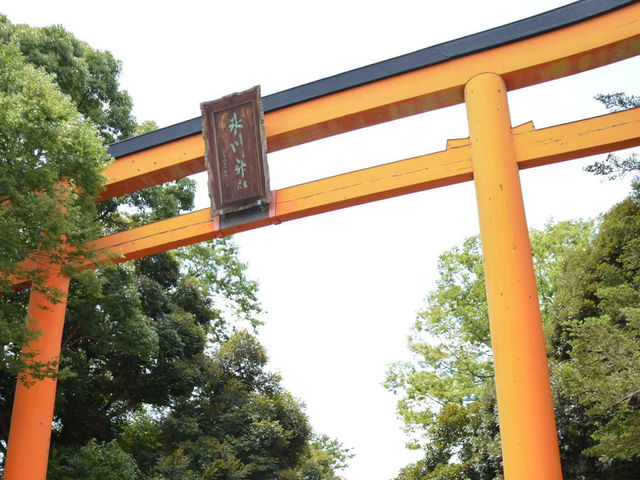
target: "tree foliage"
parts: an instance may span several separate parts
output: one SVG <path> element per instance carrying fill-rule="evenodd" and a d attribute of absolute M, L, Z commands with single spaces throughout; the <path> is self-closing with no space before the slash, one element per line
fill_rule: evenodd
<path fill-rule="evenodd" d="M 62 267 L 71 274 L 75 260 L 91 255 L 84 245 L 98 234 L 100 226 L 94 222 L 97 212 L 93 199 L 102 188 L 104 181 L 102 171 L 109 160 L 99 130 L 76 109 L 73 101 L 55 82 L 56 77 L 37 64 L 30 63 L 21 47 L 22 33 L 27 32 L 29 27 L 18 28 L 0 14 L 0 248 L 0 296 L 10 291 L 13 276 L 29 281 L 55 300 L 57 292 L 42 287 L 43 270 L 24 269 L 23 259 L 42 260 L 41 256 L 33 256 L 36 251 L 44 252 L 48 263 Z M 6 297 L 0 306 L 0 342 L 4 347 L 0 352 L 0 368 L 14 372 L 26 368 L 28 358 L 18 355 L 22 346 L 37 334 L 26 329 L 23 310 L 24 296 L 15 295 Z M 32 373 L 39 374 L 39 367 L 32 365 Z"/>
<path fill-rule="evenodd" d="M 585 409 L 585 414 L 593 423 L 592 444 L 586 449 L 585 454 L 596 456 L 605 464 L 633 460 L 640 462 L 640 373 L 637 368 L 640 360 L 640 195 L 637 191 L 604 215 L 598 236 L 588 250 L 574 252 L 567 266 L 566 280 L 558 291 L 558 314 L 567 345 L 568 359 L 558 363 L 555 368 L 562 394 Z"/>
<path fill-rule="evenodd" d="M 551 371 L 564 474 L 568 478 L 632 478 L 640 465 L 640 432 L 637 427 L 639 420 L 640 379 L 637 370 L 640 335 L 637 324 L 640 287 L 638 272 L 640 265 L 639 231 L 640 201 L 636 193 L 604 215 L 596 231 L 585 222 L 565 222 L 549 225 L 542 231 L 533 231 L 531 237 Z M 497 479 L 502 475 L 499 435 L 485 304 L 484 280 L 478 238 L 473 238 L 440 256 L 440 279 L 414 326 L 409 346 L 415 355 L 415 361 L 397 364 L 388 373 L 386 387 L 401 395 L 397 408 L 413 438 L 411 446 L 424 450 L 424 459 L 405 468 L 398 479 Z"/>
<path fill-rule="evenodd" d="M 412 330 L 409 347 L 414 354 L 414 361 L 395 364 L 387 374 L 386 387 L 401 397 L 398 403 L 398 412 L 412 437 L 409 447 L 425 451 L 425 459 L 404 469 L 399 478 L 441 479 L 450 478 L 488 479 L 499 478 L 502 470 L 493 376 L 493 362 L 487 313 L 482 259 L 479 237 L 472 237 L 457 247 L 441 255 L 438 264 L 440 277 L 434 290 L 428 295 L 426 308 L 420 312 Z M 536 258 L 537 280 L 545 330 L 552 328 L 549 312 L 554 290 L 561 276 L 561 265 L 568 250 L 585 243 L 590 233 L 590 224 L 583 222 L 563 222 L 548 225 L 544 231 L 532 231 L 532 249 Z"/>
<path fill-rule="evenodd" d="M 93 271 L 73 271 L 67 308 L 60 366 L 66 374 L 58 385 L 48 478 L 52 480 L 117 478 L 142 480 L 291 478 L 300 480 L 335 479 L 349 452 L 337 442 L 313 435 L 302 404 L 281 387 L 279 375 L 267 371 L 267 355 L 254 334 L 260 323 L 256 283 L 248 278 L 234 241 L 225 238 Z M 174 216 L 193 208 L 195 183 L 187 178 L 94 205 L 89 194 L 98 192 L 100 183 L 84 185 L 95 171 L 97 180 L 107 159 L 103 144 L 154 128 L 153 121 L 138 125 L 131 114 L 131 99 L 118 85 L 119 64 L 108 52 L 96 51 L 60 27 L 33 28 L 12 23 L 0 16 L 1 94 L 2 164 L 9 178 L 0 177 L 0 193 L 8 195 L 10 182 L 30 181 L 31 198 L 10 197 L 11 209 L 25 204 L 30 209 L 48 194 L 47 186 L 72 181 L 73 187 L 62 192 L 85 206 L 76 232 L 53 231 L 71 243 Z M 0 340 L 3 344 L 0 372 L 0 459 L 4 459 L 17 372 L 24 367 L 19 355 L 21 347 L 33 336 L 23 327 L 28 291 L 0 296 Z M 49 246 L 35 226 L 32 244 L 2 244 L 3 261 L 12 266 L 33 250 Z M 16 239 L 37 212 L 30 210 L 20 224 L 2 218 L 3 237 Z M 35 138 L 37 129 L 49 143 L 41 151 Z M 21 162 L 27 173 L 9 168 Z M 65 215 L 77 215 L 71 203 Z M 79 163 L 80 156 L 96 168 Z"/>
<path fill-rule="evenodd" d="M 101 136 L 107 144 L 132 136 L 138 127 L 135 119 L 131 113 L 133 103 L 128 93 L 120 89 L 118 79 L 123 65 L 108 52 L 94 49 L 59 25 L 43 27 L 32 27 L 25 25 L 12 25 L 4 15 L 0 20 L 1 29 L 0 36 L 1 43 L 12 43 L 18 47 L 25 62 L 49 74 L 57 87 L 69 97 L 78 112 L 97 126 Z"/>
<path fill-rule="evenodd" d="M 132 456 L 123 451 L 119 444 L 114 440 L 107 442 L 98 442 L 94 438 L 84 446 L 78 449 L 74 447 L 57 448 L 48 468 L 48 478 L 59 478 L 63 480 L 98 478 L 104 480 L 138 480 L 140 473 Z"/>
<path fill-rule="evenodd" d="M 296 469 L 283 472 L 280 477 L 283 480 L 343 480 L 342 477 L 337 475 L 338 471 L 346 468 L 349 459 L 353 457 L 351 451 L 343 446 L 338 440 L 332 439 L 325 435 L 314 435 L 309 443 L 305 452 L 302 457 L 302 461 Z"/>
<path fill-rule="evenodd" d="M 10 289 L 9 275 L 28 275 L 20 263 L 37 249 L 48 253 L 49 261 L 59 265 L 73 261 L 74 257 L 86 253 L 84 243 L 96 235 L 94 197 L 101 189 L 104 181 L 102 171 L 109 160 L 97 130 L 79 114 L 68 97 L 58 90 L 52 77 L 26 60 L 15 42 L 0 43 L 0 239 L 2 243 L 2 254 L 0 260 L 0 292 L 5 293 Z M 5 28 L 7 19 L 0 18 L 0 37 Z M 38 283 L 39 275 L 30 275 L 29 279 Z"/>
<path fill-rule="evenodd" d="M 191 179 L 185 179 L 97 204 L 92 201 L 103 185 L 102 171 L 109 160 L 104 144 L 155 127 L 152 121 L 138 126 L 131 112 L 131 99 L 117 84 L 121 66 L 110 53 L 93 49 L 59 26 L 39 28 L 11 24 L 5 16 L 0 15 L 0 35 L 3 59 L 0 63 L 0 102 L 3 106 L 0 121 L 0 294 L 10 291 L 11 275 L 24 278 L 40 289 L 43 271 L 37 269 L 25 271 L 22 260 L 39 252 L 46 252 L 49 262 L 62 266 L 68 274 L 79 274 L 73 267 L 74 260 L 91 257 L 92 252 L 85 248 L 86 242 L 95 237 L 175 215 L 192 208 L 195 185 Z M 0 368 L 13 373 L 29 368 L 36 377 L 49 372 L 31 364 L 20 353 L 22 347 L 38 333 L 27 330 L 24 320 L 24 295 L 6 295 L 0 303 L 0 340 L 5 347 L 0 353 Z M 43 289 L 55 302 L 58 292 Z"/>

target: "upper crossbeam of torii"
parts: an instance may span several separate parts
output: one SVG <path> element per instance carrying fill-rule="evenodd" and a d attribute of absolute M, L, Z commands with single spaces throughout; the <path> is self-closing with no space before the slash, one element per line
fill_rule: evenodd
<path fill-rule="evenodd" d="M 506 92 L 563 77 L 640 55 L 640 3 L 627 0 L 583 0 L 543 14 L 264 97 L 264 129 L 268 152 L 463 102 L 467 104 L 470 138 L 448 141 L 446 150 L 343 174 L 273 191 L 268 209 L 256 208 L 226 216 L 215 216 L 208 208 L 97 239 L 92 247 L 118 256 L 113 261 L 121 262 L 218 237 L 359 204 L 471 180 L 475 181 L 484 258 L 505 475 L 505 479 L 562 479 L 541 322 L 518 170 L 640 145 L 640 108 L 540 129 L 531 124 L 511 127 Z M 106 169 L 107 185 L 98 201 L 130 193 L 205 170 L 202 119 L 197 118 L 110 146 L 110 153 L 117 159 Z M 45 480 L 56 380 L 44 379 L 28 389 L 18 382 L 5 469 L 5 480 Z M 51 360 L 59 355 L 65 303 L 53 306 L 38 292 L 32 290 L 29 313 L 43 334 L 30 348 L 42 352 L 35 360 Z M 51 269 L 49 284 L 66 292 L 69 281 Z M 27 284 L 15 278 L 16 289 Z"/>

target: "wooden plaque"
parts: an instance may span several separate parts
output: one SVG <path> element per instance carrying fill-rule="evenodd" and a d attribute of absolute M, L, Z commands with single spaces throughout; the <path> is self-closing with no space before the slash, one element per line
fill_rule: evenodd
<path fill-rule="evenodd" d="M 260 90 L 257 86 L 249 90 L 229 95 L 217 100 L 201 103 L 203 123 L 203 134 L 205 142 L 205 163 L 208 174 L 209 195 L 211 199 L 213 216 L 218 216 L 247 209 L 255 206 L 266 205 L 271 202 L 268 167 L 266 156 L 266 138 L 264 132 L 264 116 Z"/>

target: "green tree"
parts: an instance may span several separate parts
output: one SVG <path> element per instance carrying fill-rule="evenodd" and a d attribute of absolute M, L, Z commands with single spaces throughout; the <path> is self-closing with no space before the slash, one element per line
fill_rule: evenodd
<path fill-rule="evenodd" d="M 610 153 L 604 161 L 598 161 L 587 167 L 587 171 L 612 179 L 621 178 L 629 174 L 634 174 L 631 195 L 605 215 L 597 239 L 588 250 L 574 253 L 566 280 L 558 292 L 557 317 L 563 319 L 564 333 L 561 339 L 569 360 L 557 366 L 560 389 L 567 398 L 585 410 L 585 414 L 595 426 L 590 443 L 585 446 L 585 453 L 607 463 L 623 460 L 640 460 L 640 414 L 638 410 L 640 382 L 637 372 L 640 332 L 637 310 L 640 298 L 638 276 L 639 255 L 638 248 L 638 201 L 640 197 L 640 162 L 636 151 L 625 157 Z M 640 107 L 640 97 L 621 93 L 599 95 L 595 96 L 610 112 Z"/>
<path fill-rule="evenodd" d="M 32 27 L 25 25 L 14 25 L 3 15 L 0 19 L 0 40 L 4 43 L 12 43 L 17 46 L 26 62 L 48 73 L 62 92 L 69 96 L 78 112 L 95 124 L 104 140 L 108 144 L 134 135 L 138 126 L 131 112 L 133 103 L 128 93 L 120 89 L 118 79 L 123 65 L 108 52 L 94 49 L 59 25 L 43 27 Z"/>
<path fill-rule="evenodd" d="M 51 449 L 50 480 L 124 478 L 148 479 L 261 478 L 301 472 L 313 450 L 319 457 L 326 448 L 324 478 L 333 479 L 333 470 L 342 466 L 337 445 L 314 442 L 302 405 L 281 387 L 279 376 L 266 371 L 266 354 L 254 336 L 244 331 L 258 328 L 257 284 L 246 277 L 246 266 L 239 260 L 237 246 L 227 238 L 92 271 L 73 273 L 63 337 L 61 366 L 68 374 L 59 384 Z M 119 63 L 107 52 L 97 52 L 59 27 L 36 29 L 22 25 L 13 26 L 2 16 L 1 34 L 24 65 L 55 84 L 88 121 L 94 123 L 105 142 L 154 129 L 152 121 L 137 125 L 130 113 L 130 98 L 118 88 Z M 101 235 L 177 215 L 193 207 L 195 182 L 185 179 L 98 204 L 92 214 L 92 235 Z M 0 458 L 5 451 L 17 370 L 18 348 L 28 340 L 20 326 L 24 324 L 26 291 L 0 297 L 1 314 L 16 321 L 0 325 L 6 361 L 0 371 Z"/>
<path fill-rule="evenodd" d="M 51 77 L 27 62 L 14 42 L 0 44 L 0 236 L 2 240 L 2 257 L 0 265 L 0 285 L 3 294 L 9 290 L 9 275 L 25 273 L 17 265 L 34 250 L 40 249 L 49 253 L 52 262 L 63 263 L 63 242 L 78 250 L 95 234 L 93 198 L 101 190 L 104 180 L 102 172 L 109 158 L 95 128 L 81 117 L 67 97 L 58 91 Z M 66 250 L 64 257 L 73 256 L 71 248 Z"/>
<path fill-rule="evenodd" d="M 0 351 L 0 370 L 15 373 L 25 368 L 28 359 L 20 355 L 21 348 L 35 335 L 25 327 L 24 316 L 25 294 L 5 295 L 10 289 L 11 275 L 24 278 L 37 286 L 41 284 L 43 271 L 24 271 L 22 260 L 39 250 L 48 252 L 51 262 L 64 266 L 67 273 L 74 274 L 73 261 L 92 254 L 84 248 L 87 240 L 143 222 L 170 216 L 190 208 L 195 188 L 193 181 L 186 179 L 95 205 L 92 200 L 102 188 L 104 179 L 101 173 L 109 160 L 104 144 L 153 127 L 152 121 L 138 126 L 132 114 L 130 96 L 117 85 L 121 65 L 110 53 L 93 49 L 59 26 L 40 28 L 12 24 L 6 17 L 0 14 L 0 186 L 0 295 L 4 295 L 0 302 L 0 340 L 5 348 Z M 142 211 L 134 217 L 118 212 L 123 205 Z M 31 373 L 37 376 L 48 372 L 33 364 Z M 54 300 L 57 292 L 48 291 Z"/>
<path fill-rule="evenodd" d="M 596 229 L 583 222 L 565 222 L 549 225 L 542 231 L 532 231 L 531 236 L 544 329 L 546 334 L 557 423 L 565 478 L 588 479 L 632 479 L 640 467 L 640 378 L 637 371 L 640 347 L 640 331 L 638 327 L 640 291 L 640 197 L 635 190 L 628 198 L 603 216 Z M 410 346 L 415 355 L 414 361 L 394 365 L 387 375 L 387 387 L 400 395 L 398 411 L 413 437 L 411 447 L 423 449 L 425 456 L 422 460 L 402 470 L 398 479 L 500 479 L 502 471 L 491 356 L 487 326 L 483 273 L 478 238 L 474 238 L 440 256 L 440 277 L 413 329 Z"/>
<path fill-rule="evenodd" d="M 57 448 L 55 454 L 51 459 L 48 470 L 48 478 L 58 478 L 62 480 L 92 479 L 113 480 L 136 480 L 140 479 L 138 468 L 132 456 L 123 451 L 116 441 L 99 443 L 93 439 L 78 450 L 74 448 Z"/>
<path fill-rule="evenodd" d="M 22 261 L 38 250 L 46 252 L 49 263 L 64 266 L 68 272 L 76 260 L 89 254 L 84 246 L 87 240 L 95 237 L 99 228 L 95 223 L 96 209 L 92 201 L 104 183 L 102 172 L 109 159 L 97 129 L 77 112 L 70 98 L 59 91 L 52 76 L 27 61 L 21 52 L 18 44 L 10 34 L 11 27 L 5 17 L 0 16 L 0 99 L 0 295 L 11 291 L 11 275 L 26 279 L 38 288 L 42 288 L 42 270 L 25 270 Z M 0 324 L 0 340 L 4 347 L 0 352 L 0 368 L 15 372 L 25 366 L 25 358 L 18 355 L 20 348 L 34 335 L 26 329 L 20 306 L 23 301 L 14 297 L 0 307 L 3 320 Z M 56 292 L 47 291 L 55 301 Z"/>
<path fill-rule="evenodd" d="M 477 236 L 465 241 L 461 248 L 457 247 L 441 255 L 438 264 L 440 277 L 434 290 L 428 295 L 426 308 L 420 313 L 412 330 L 409 347 L 414 354 L 414 361 L 395 364 L 387 374 L 386 387 L 401 397 L 398 403 L 398 412 L 411 436 L 410 448 L 422 449 L 426 455 L 423 460 L 402 470 L 400 479 L 443 479 L 448 478 L 489 479 L 500 478 L 502 470 L 493 376 L 493 368 L 480 242 Z M 546 332 L 554 331 L 554 321 L 551 312 L 555 292 L 563 274 L 562 267 L 566 253 L 585 244 L 591 234 L 591 225 L 586 222 L 562 222 L 548 225 L 543 231 L 533 231 L 531 235 L 544 328 Z M 573 452 L 565 452 L 565 464 L 571 463 L 566 454 Z"/>
<path fill-rule="evenodd" d="M 338 471 L 346 468 L 348 460 L 354 456 L 349 449 L 344 447 L 342 443 L 325 435 L 314 435 L 305 452 L 300 463 L 295 469 L 283 472 L 279 478 L 282 480 L 343 480 L 343 477 L 337 475 Z"/>
<path fill-rule="evenodd" d="M 309 439 L 311 429 L 299 403 L 281 388 L 279 377 L 265 370 L 267 359 L 265 352 L 253 336 L 241 331 L 235 334 L 212 355 L 206 370 L 206 380 L 200 384 L 198 394 L 180 401 L 161 422 L 163 450 L 153 469 L 168 479 L 184 478 L 185 468 L 197 478 L 203 477 L 212 479 L 243 478 L 252 479 L 277 478 L 280 471 L 296 467 Z"/>
<path fill-rule="evenodd" d="M 557 364 L 555 369 L 561 392 L 575 404 L 585 408 L 585 415 L 593 423 L 592 442 L 585 450 L 585 454 L 598 457 L 605 464 L 635 460 L 636 470 L 640 461 L 640 374 L 637 367 L 640 360 L 640 192 L 636 191 L 604 216 L 597 237 L 589 247 L 573 253 L 567 265 L 564 281 L 557 294 L 556 308 L 566 347 L 566 360 Z"/>
<path fill-rule="evenodd" d="M 61 263 L 62 239 L 72 247 L 64 252 L 68 264 L 70 252 L 78 250 L 78 256 L 88 253 L 82 248 L 88 239 L 96 236 L 96 210 L 92 200 L 102 187 L 104 180 L 102 172 L 108 161 L 105 144 L 133 135 L 138 125 L 131 113 L 132 103 L 128 93 L 119 89 L 118 81 L 121 65 L 110 53 L 93 49 L 59 26 L 35 28 L 24 25 L 14 25 L 4 16 L 0 14 L 0 43 L 2 47 L 2 74 L 0 78 L 1 128 L 0 163 L 0 233 L 3 239 L 0 269 L 0 286 L 4 294 L 8 288 L 8 273 L 20 273 L 17 265 L 29 254 L 39 248 L 52 254 L 56 263 Z"/>

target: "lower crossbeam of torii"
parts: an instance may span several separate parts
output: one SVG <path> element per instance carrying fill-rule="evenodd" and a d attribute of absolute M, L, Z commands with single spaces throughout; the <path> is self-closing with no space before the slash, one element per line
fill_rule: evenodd
<path fill-rule="evenodd" d="M 268 152 L 466 101 L 470 138 L 448 141 L 446 150 L 264 193 L 269 206 L 220 215 L 208 208 L 94 240 L 92 247 L 117 263 L 223 236 L 346 207 L 471 180 L 475 183 L 484 260 L 505 480 L 562 479 L 562 473 L 535 278 L 518 170 L 640 145 L 640 108 L 541 129 L 530 123 L 512 128 L 506 91 L 556 79 L 640 55 L 640 3 L 627 0 L 581 1 L 546 13 L 262 98 L 264 109 L 264 134 Z M 201 133 L 202 120 L 198 118 L 112 145 L 109 152 L 117 159 L 104 171 L 109 181 L 98 201 L 129 193 L 205 170 L 205 142 Z M 46 378 L 28 387 L 18 381 L 5 465 L 5 480 L 45 480 L 56 387 L 56 379 Z M 41 336 L 27 347 L 39 362 L 58 359 L 67 300 L 52 305 L 40 291 L 31 290 L 28 313 Z M 46 262 L 46 252 L 25 260 L 24 268 L 44 268 L 48 276 L 44 286 L 68 293 L 69 279 Z M 15 288 L 28 287 L 24 279 L 13 278 Z"/>

